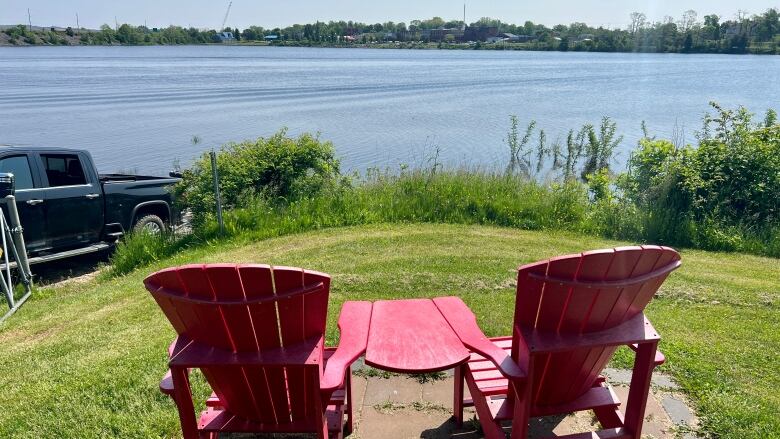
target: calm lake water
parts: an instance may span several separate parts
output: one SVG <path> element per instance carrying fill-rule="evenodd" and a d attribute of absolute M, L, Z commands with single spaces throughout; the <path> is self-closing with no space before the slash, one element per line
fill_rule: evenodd
<path fill-rule="evenodd" d="M 667 137 L 682 131 L 692 141 L 711 99 L 727 106 L 743 105 L 759 114 L 771 107 L 780 107 L 780 57 L 758 56 L 552 53 L 537 52 L 374 50 L 211 46 L 180 47 L 56 47 L 0 48 L 0 144 L 73 147 L 91 150 L 101 170 L 166 173 L 177 159 L 185 167 L 196 155 L 225 142 L 270 135 L 285 125 L 291 133 L 320 132 L 323 139 L 332 140 L 346 170 L 362 170 L 371 166 L 396 168 L 401 163 L 420 167 L 439 149 L 440 161 L 452 166 L 505 166 L 508 154 L 504 140 L 509 126 L 509 114 L 517 114 L 522 125 L 535 118 L 552 141 L 587 122 L 597 124 L 603 115 L 613 117 L 625 138 L 617 162 L 622 163 L 641 134 L 640 123 L 645 120 L 653 134 Z M 193 135 L 202 139 L 196 146 L 191 143 Z"/>

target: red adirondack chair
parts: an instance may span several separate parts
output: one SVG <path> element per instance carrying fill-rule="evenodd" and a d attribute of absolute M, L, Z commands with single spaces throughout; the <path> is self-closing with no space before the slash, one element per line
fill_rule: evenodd
<path fill-rule="evenodd" d="M 179 335 L 169 347 L 169 371 L 160 384 L 161 391 L 171 396 L 176 403 L 185 439 L 204 437 L 215 439 L 220 432 L 267 432 L 316 433 L 319 438 L 342 438 L 342 431 L 351 432 L 352 424 L 350 365 L 365 350 L 371 306 L 370 302 L 351 302 L 344 306 L 338 323 L 342 330 L 339 348 L 324 348 L 324 337 L 330 281 L 329 275 L 296 268 L 255 265 L 211 265 L 192 265 L 166 269 L 150 275 L 143 281 Z M 199 368 L 214 391 L 200 417 L 196 420 L 189 380 L 190 368 Z M 349 322 L 349 329 L 345 330 L 344 322 Z"/>
<path fill-rule="evenodd" d="M 461 423 L 464 405 L 474 405 L 487 439 L 506 438 L 501 422 L 512 420 L 512 439 L 525 438 L 530 417 L 548 416 L 592 409 L 604 429 L 597 433 L 599 438 L 640 438 L 652 371 L 665 360 L 657 349 L 660 337 L 642 312 L 668 275 L 681 265 L 679 253 L 668 247 L 643 246 L 594 251 L 560 257 L 519 267 L 513 335 L 487 340 L 478 327 L 473 314 L 458 298 L 435 299 L 436 303 L 461 339 L 473 352 L 469 361 L 455 370 L 455 417 Z M 600 374 L 619 346 L 628 346 L 636 352 L 625 413 L 619 410 L 620 402 Z M 468 385 L 473 400 L 464 400 L 463 381 Z M 570 438 L 592 438 L 594 433 L 584 433 Z"/>

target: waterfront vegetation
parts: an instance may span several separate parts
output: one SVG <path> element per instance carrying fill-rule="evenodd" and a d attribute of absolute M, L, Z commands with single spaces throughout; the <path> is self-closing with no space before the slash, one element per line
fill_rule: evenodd
<path fill-rule="evenodd" d="M 530 230 L 562 230 L 615 239 L 699 249 L 746 252 L 780 258 L 780 127 L 772 110 L 758 122 L 745 109 L 726 110 L 713 103 L 713 114 L 707 115 L 697 146 L 680 145 L 645 134 L 622 173 L 611 169 L 613 151 L 622 140 L 614 123 L 605 117 L 597 127 L 590 124 L 569 132 L 565 142 L 548 142 L 545 133 L 532 122 L 521 132 L 516 117 L 511 118 L 507 139 L 509 164 L 505 170 L 444 169 L 434 153 L 427 167 L 412 169 L 403 167 L 398 171 L 371 169 L 363 175 L 342 175 L 331 144 L 307 133 L 291 139 L 283 129 L 273 137 L 224 146 L 216 156 L 223 202 L 226 208 L 224 233 L 215 224 L 215 203 L 210 160 L 206 154 L 183 173 L 183 183 L 175 190 L 180 209 L 189 209 L 193 215 L 194 233 L 179 237 L 170 236 L 162 240 L 139 237 L 125 241 L 114 255 L 111 271 L 119 276 L 142 264 L 172 255 L 183 248 L 214 240 L 240 236 L 259 239 L 322 228 L 379 223 L 408 222 L 483 224 Z"/>
<path fill-rule="evenodd" d="M 315 135 L 290 136 L 283 130 L 271 137 L 224 146 L 216 155 L 226 213 L 224 233 L 215 222 L 210 160 L 206 155 L 184 172 L 183 182 L 176 190 L 180 205 L 193 211 L 193 232 L 185 235 L 133 235 L 121 242 L 109 267 L 97 278 L 39 289 L 23 309 L 0 327 L 0 369 L 5 370 L 4 393 L 11 406 L 0 413 L 0 437 L 174 437 L 181 434 L 174 405 L 156 389 L 166 366 L 166 347 L 175 333 L 140 281 L 153 270 L 186 263 L 229 262 L 303 266 L 333 275 L 327 341 L 337 341 L 336 318 L 343 301 L 456 295 L 464 298 L 488 336 L 508 334 L 513 308 L 517 265 L 582 250 L 640 243 L 660 243 L 682 247 L 683 267 L 670 277 L 646 311 L 663 337 L 661 347 L 669 360 L 661 369 L 673 375 L 693 403 L 701 423 L 696 433 L 704 437 L 758 438 L 779 436 L 780 336 L 776 324 L 780 294 L 780 227 L 780 125 L 772 111 L 759 121 L 743 109 L 728 110 L 714 105 L 694 146 L 644 135 L 624 172 L 614 168 L 611 151 L 622 142 L 617 126 L 609 118 L 571 130 L 564 142 L 549 141 L 542 126 L 509 118 L 506 169 L 443 169 L 435 152 L 423 168 L 373 169 L 362 175 L 343 175 L 332 145 Z M 204 379 L 196 373 L 193 387 L 199 402 L 208 395 Z M 630 367 L 630 354 L 622 350 L 614 361 L 614 366 Z"/>
<path fill-rule="evenodd" d="M 337 21 L 297 24 L 283 28 L 267 28 L 251 26 L 242 30 L 228 27 L 220 31 L 234 34 L 232 42 L 240 44 L 265 44 L 268 38 L 273 45 L 330 47 L 425 48 L 566 51 L 677 53 L 738 53 L 775 54 L 780 52 L 780 14 L 775 7 L 751 16 L 741 12 L 732 20 L 712 14 L 700 17 L 694 10 L 686 11 L 680 18 L 666 17 L 662 21 L 650 22 L 644 13 L 635 12 L 630 15 L 630 23 L 626 29 L 595 27 L 578 22 L 550 27 L 528 21 L 521 25 L 486 17 L 468 25 L 464 34 L 464 22 L 457 20 L 445 20 L 439 17 L 426 20 L 413 20 L 409 24 L 389 22 L 372 24 L 349 21 Z M 33 44 L 60 45 L 73 44 L 96 45 L 203 44 L 222 42 L 217 30 L 170 26 L 162 29 L 123 24 L 112 27 L 104 25 L 98 30 L 75 29 L 53 30 L 30 30 L 22 24 L 6 29 L 0 44 L 22 45 Z M 518 39 L 491 43 L 485 41 L 490 37 L 504 33 L 515 34 Z"/>

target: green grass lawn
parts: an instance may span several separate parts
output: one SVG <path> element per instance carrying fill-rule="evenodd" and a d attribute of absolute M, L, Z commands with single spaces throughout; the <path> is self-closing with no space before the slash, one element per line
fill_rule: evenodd
<path fill-rule="evenodd" d="M 482 226 L 416 225 L 383 225 L 323 230 L 250 243 L 228 244 L 191 250 L 119 278 L 75 283 L 40 291 L 23 309 L 0 328 L 0 373 L 4 395 L 0 419 L 0 437 L 162 437 L 181 436 L 175 406 L 158 392 L 157 385 L 166 368 L 166 348 L 174 332 L 140 282 L 146 274 L 162 267 L 191 262 L 254 262 L 300 266 L 332 274 L 328 341 L 337 340 L 335 321 L 341 305 L 345 300 L 460 295 L 477 315 L 480 325 L 488 335 L 508 334 L 512 318 L 516 267 L 520 264 L 572 252 L 615 246 L 617 242 L 561 233 L 533 232 Z M 669 359 L 664 369 L 674 375 L 695 403 L 704 433 L 724 437 L 780 437 L 780 316 L 780 264 L 778 260 L 737 254 L 685 251 L 682 268 L 672 275 L 646 311 L 663 337 L 661 347 Z M 202 384 L 196 387 L 202 397 L 205 388 Z M 623 363 L 628 359 L 623 354 L 616 362 Z"/>

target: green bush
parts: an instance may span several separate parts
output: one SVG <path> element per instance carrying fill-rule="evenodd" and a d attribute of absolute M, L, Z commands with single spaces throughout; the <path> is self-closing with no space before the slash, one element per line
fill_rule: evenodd
<path fill-rule="evenodd" d="M 621 195 L 642 211 L 642 228 L 638 237 L 646 241 L 716 250 L 736 250 L 778 255 L 776 230 L 780 227 L 780 127 L 773 112 L 769 112 L 763 124 L 753 123 L 751 115 L 743 108 L 732 111 L 713 104 L 717 114 L 705 117 L 704 129 L 698 146 L 677 147 L 665 140 L 643 139 L 629 161 L 628 171 L 617 178 L 616 185 Z"/>
<path fill-rule="evenodd" d="M 331 187 L 339 183 L 339 161 L 335 158 L 333 145 L 329 142 L 323 142 L 315 135 L 303 134 L 296 138 L 287 137 L 287 130 L 282 130 L 270 137 L 225 145 L 217 152 L 217 162 L 223 206 L 228 209 L 244 206 L 246 200 L 262 197 L 268 200 L 291 202 L 302 197 L 313 197 L 325 188 Z M 182 182 L 175 187 L 175 195 L 180 208 L 189 208 L 193 214 L 193 224 L 197 229 L 214 216 L 215 204 L 211 164 L 209 154 L 205 153 L 190 169 L 184 171 Z"/>

